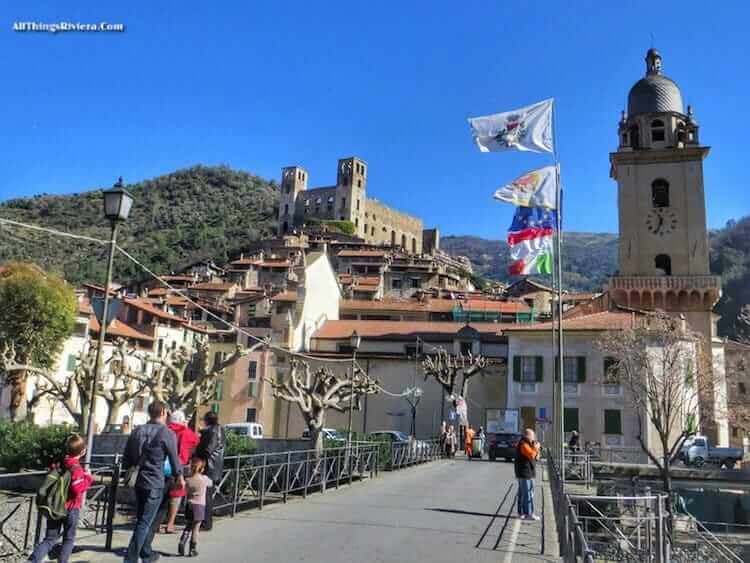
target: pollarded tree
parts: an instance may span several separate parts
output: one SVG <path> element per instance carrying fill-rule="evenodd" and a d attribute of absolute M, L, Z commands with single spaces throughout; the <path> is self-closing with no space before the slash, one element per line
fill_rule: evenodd
<path fill-rule="evenodd" d="M 208 343 L 199 343 L 196 349 L 189 349 L 181 346 L 168 351 L 162 358 L 151 355 L 140 356 L 144 365 L 144 372 L 138 373 L 132 372 L 130 377 L 137 379 L 148 386 L 154 398 L 167 404 L 170 410 L 182 410 L 190 418 L 199 405 L 205 404 L 214 393 L 216 382 L 228 367 L 244 356 L 266 345 L 265 340 L 245 349 L 238 345 L 231 355 L 211 365 Z M 145 367 L 149 363 L 153 365 L 153 371 L 146 376 Z"/>
<path fill-rule="evenodd" d="M 467 355 L 460 354 L 453 355 L 442 349 L 438 349 L 437 354 L 433 355 L 427 355 L 422 362 L 422 368 L 426 380 L 432 377 L 440 384 L 447 396 L 453 399 L 454 403 L 465 401 L 468 390 L 469 380 L 474 376 L 483 372 L 486 366 L 486 360 L 482 355 L 473 356 L 470 351 Z M 464 427 L 469 423 L 467 414 L 461 417 L 461 423 Z M 462 376 L 461 385 L 457 388 L 459 376 Z"/>
<path fill-rule="evenodd" d="M 310 438 L 314 445 L 315 454 L 318 458 L 323 453 L 323 443 L 321 431 L 325 424 L 326 412 L 331 409 L 344 413 L 351 407 L 359 410 L 361 396 L 379 393 L 378 383 L 357 367 L 352 378 L 350 372 L 339 375 L 324 365 L 313 370 L 307 362 L 291 357 L 289 375 L 282 381 L 275 381 L 271 379 L 264 379 L 272 386 L 274 396 L 292 403 L 297 404 L 310 432 Z"/>
<path fill-rule="evenodd" d="M 623 388 L 625 398 L 635 410 L 639 430 L 638 439 L 642 450 L 659 470 L 665 493 L 672 494 L 672 468 L 686 439 L 698 431 L 697 416 L 701 397 L 712 397 L 719 383 L 703 351 L 702 337 L 685 326 L 684 321 L 657 312 L 641 318 L 636 327 L 604 333 L 596 342 L 596 346 L 609 360 L 603 384 L 619 383 Z M 649 440 L 647 435 L 655 435 L 655 440 Z M 701 426 L 711 422 L 703 420 Z M 668 505 L 671 515 L 671 501 Z"/>
<path fill-rule="evenodd" d="M 47 371 L 52 368 L 66 338 L 72 334 L 78 304 L 73 290 L 62 278 L 44 271 L 35 265 L 27 263 L 11 262 L 3 267 L 0 275 L 0 348 L 13 348 L 14 360 L 20 365 Z M 29 369 L 19 369 L 10 373 L 4 372 L 4 383 L 11 385 L 10 418 L 16 420 L 26 416 L 26 388 Z"/>

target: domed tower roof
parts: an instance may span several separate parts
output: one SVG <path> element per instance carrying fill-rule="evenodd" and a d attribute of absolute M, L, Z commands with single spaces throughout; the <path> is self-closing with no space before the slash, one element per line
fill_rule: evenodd
<path fill-rule="evenodd" d="M 647 52 L 646 59 L 647 72 L 645 77 L 637 82 L 631 89 L 628 98 L 628 116 L 631 117 L 638 114 L 664 112 L 674 112 L 683 113 L 683 103 L 680 90 L 676 83 L 662 74 L 662 59 L 657 50 L 652 48 Z"/>

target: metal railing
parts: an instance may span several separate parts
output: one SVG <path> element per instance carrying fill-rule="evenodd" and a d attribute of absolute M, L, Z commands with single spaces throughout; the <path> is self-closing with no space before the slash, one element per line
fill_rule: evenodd
<path fill-rule="evenodd" d="M 560 555 L 566 563 L 571 562 L 594 563 L 594 552 L 590 549 L 581 524 L 570 502 L 569 497 L 564 490 L 564 485 L 562 481 L 553 455 L 548 451 L 546 456 L 547 462 L 548 475 L 554 507 L 557 531 L 560 544 Z"/>
<path fill-rule="evenodd" d="M 598 445 L 588 448 L 593 462 L 613 464 L 649 464 L 651 463 L 648 457 L 641 448 L 617 447 L 603 447 Z"/>
<path fill-rule="evenodd" d="M 590 453 L 585 451 L 577 452 L 566 450 L 564 454 L 565 459 L 565 463 L 564 467 L 565 471 L 564 481 L 573 481 L 581 483 L 589 483 L 593 482 L 592 457 Z"/>
<path fill-rule="evenodd" d="M 390 448 L 389 455 L 384 465 L 386 470 L 395 470 L 414 465 L 434 460 L 443 457 L 439 440 L 417 440 L 408 442 L 395 442 L 390 444 Z"/>

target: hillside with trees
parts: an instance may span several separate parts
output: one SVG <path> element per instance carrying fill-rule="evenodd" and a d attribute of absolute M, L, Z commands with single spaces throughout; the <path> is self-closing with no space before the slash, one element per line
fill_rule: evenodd
<path fill-rule="evenodd" d="M 136 200 L 129 219 L 121 228 L 118 243 L 140 261 L 157 272 L 168 272 L 201 259 L 211 258 L 220 263 L 237 254 L 253 241 L 274 234 L 278 204 L 278 187 L 276 183 L 224 166 L 209 167 L 199 165 L 127 186 Z M 0 225 L 0 261 L 15 259 L 35 262 L 47 270 L 58 272 L 72 283 L 103 279 L 106 265 L 106 247 L 85 241 L 64 239 Z M 109 238 L 109 226 L 103 216 L 101 190 L 69 195 L 40 195 L 10 200 L 0 204 L 0 217 L 102 239 Z M 142 276 L 136 265 L 124 260 L 115 260 L 115 280 L 132 280 Z"/>

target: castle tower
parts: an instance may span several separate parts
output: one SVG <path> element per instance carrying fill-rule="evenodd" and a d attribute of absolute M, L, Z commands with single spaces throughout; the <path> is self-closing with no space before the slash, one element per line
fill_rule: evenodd
<path fill-rule="evenodd" d="M 292 232 L 295 224 L 295 209 L 299 193 L 307 189 L 307 184 L 308 174 L 306 170 L 298 166 L 292 166 L 282 169 L 281 193 L 279 205 L 278 226 L 278 234 L 281 236 Z"/>
<path fill-rule="evenodd" d="M 339 159 L 338 166 L 335 203 L 335 219 L 351 221 L 355 226 L 355 234 L 364 238 L 364 217 L 366 194 L 367 172 L 367 164 L 356 156 L 344 159 Z"/>
<path fill-rule="evenodd" d="M 711 149 L 699 144 L 698 127 L 689 106 L 685 114 L 681 92 L 676 83 L 662 73 L 662 56 L 654 49 L 649 49 L 646 56 L 646 75 L 629 90 L 627 115 L 623 112 L 618 129 L 618 150 L 610 154 L 611 174 L 618 186 L 619 234 L 619 273 L 608 283 L 612 297 L 618 305 L 645 310 L 660 310 L 676 315 L 683 315 L 692 327 L 703 335 L 709 352 L 715 335 L 712 309 L 721 295 L 721 278 L 710 274 L 703 174 L 703 162 Z"/>

